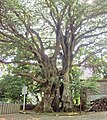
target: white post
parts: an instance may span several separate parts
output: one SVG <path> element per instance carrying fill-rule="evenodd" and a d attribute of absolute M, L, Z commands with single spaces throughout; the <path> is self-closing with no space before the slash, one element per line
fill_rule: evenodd
<path fill-rule="evenodd" d="M 22 89 L 22 94 L 24 95 L 23 106 L 23 112 L 25 109 L 25 97 L 27 93 L 27 86 L 24 86 Z"/>
<path fill-rule="evenodd" d="M 26 95 L 24 93 L 24 97 L 23 106 L 23 112 L 25 109 L 25 97 Z"/>

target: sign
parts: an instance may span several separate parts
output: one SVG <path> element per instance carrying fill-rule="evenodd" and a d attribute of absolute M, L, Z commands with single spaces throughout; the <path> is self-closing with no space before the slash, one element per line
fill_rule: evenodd
<path fill-rule="evenodd" d="M 22 89 L 22 95 L 24 95 L 23 106 L 23 112 L 25 109 L 25 99 L 27 92 L 27 86 L 24 86 Z"/>
<path fill-rule="evenodd" d="M 22 89 L 22 94 L 25 95 L 27 94 L 27 86 L 24 86 Z"/>

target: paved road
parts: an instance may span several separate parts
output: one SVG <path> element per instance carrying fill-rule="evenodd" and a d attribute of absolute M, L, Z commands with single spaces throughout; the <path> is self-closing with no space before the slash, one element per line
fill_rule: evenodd
<path fill-rule="evenodd" d="M 28 114 L 18 114 L 4 115 L 0 116 L 0 120 L 107 120 L 107 112 L 97 112 L 99 113 L 92 112 L 94 113 L 89 113 L 85 115 L 71 116 L 52 116 L 42 115 Z"/>

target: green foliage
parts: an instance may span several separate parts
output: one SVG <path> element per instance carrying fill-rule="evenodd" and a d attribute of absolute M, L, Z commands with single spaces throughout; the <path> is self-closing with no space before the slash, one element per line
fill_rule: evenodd
<path fill-rule="evenodd" d="M 28 72 L 26 71 L 32 70 L 33 74 L 34 72 L 36 77 L 42 76 L 40 69 L 37 68 L 39 67 L 35 67 L 27 65 L 20 65 L 13 67 L 13 65 L 12 65 L 8 64 L 10 65 L 4 66 L 6 71 L 8 72 L 5 75 L 1 76 L 0 81 L 0 101 L 13 102 L 21 102 L 23 101 L 22 90 L 23 85 L 26 85 L 28 88 L 28 95 L 29 93 L 32 94 L 34 96 L 38 96 L 38 94 L 40 98 L 41 90 L 41 89 L 43 86 L 42 84 L 38 83 L 37 82 L 32 80 L 31 78 L 20 76 L 18 73 L 21 71 Z M 31 103 L 37 99 L 33 100 L 30 97 L 28 101 L 28 98 L 27 101 Z"/>
<path fill-rule="evenodd" d="M 99 76 L 97 74 L 93 74 L 95 75 L 91 75 L 93 76 L 91 77 L 86 80 L 82 80 L 81 83 L 81 88 L 86 89 L 84 90 L 89 90 L 94 92 L 98 92 L 99 91 L 98 88 L 99 85 L 97 81 L 99 80 Z"/>
<path fill-rule="evenodd" d="M 5 75 L 1 77 L 0 80 L 0 100 L 4 101 L 13 102 L 20 102 L 22 99 L 20 95 L 22 94 L 22 88 L 25 83 L 26 85 L 26 81 L 23 79 L 19 78 L 16 76 Z"/>
<path fill-rule="evenodd" d="M 38 83 L 33 83 L 30 81 L 21 77 L 14 76 L 8 74 L 3 76 L 0 78 L 0 101 L 11 102 L 18 103 L 23 101 L 22 90 L 23 85 L 26 85 L 28 88 L 28 93 L 32 94 L 34 96 L 39 96 L 37 95 L 42 93 L 41 92 L 42 85 Z M 29 98 L 28 102 L 32 103 L 32 98 Z M 36 100 L 35 98 L 34 102 Z"/>
<path fill-rule="evenodd" d="M 82 72 L 79 67 L 73 66 L 75 67 L 72 67 L 70 74 L 70 86 L 71 92 L 71 96 L 74 101 L 77 99 L 79 99 L 80 95 L 81 85 L 81 81 L 80 77 L 82 74 Z"/>
<path fill-rule="evenodd" d="M 70 74 L 70 82 L 71 96 L 74 101 L 75 101 L 77 98 L 79 102 L 80 101 L 79 98 L 80 100 L 81 90 L 89 91 L 87 90 L 89 90 L 93 92 L 98 92 L 99 91 L 98 88 L 99 84 L 98 84 L 97 80 L 99 80 L 99 76 L 97 74 L 91 75 L 93 76 L 85 80 L 83 79 L 81 79 L 81 75 L 83 74 L 82 70 L 78 67 L 72 67 Z"/>
<path fill-rule="evenodd" d="M 92 69 L 93 73 L 98 75 L 100 79 L 101 79 L 105 78 L 103 79 L 107 78 L 107 62 L 106 53 L 107 55 L 106 51 L 102 52 L 101 54 L 95 55 L 89 58 L 91 59 L 88 59 L 87 64 L 89 64 L 89 67 Z"/>
<path fill-rule="evenodd" d="M 76 61 L 81 63 L 80 60 L 85 59 L 89 57 L 91 53 L 95 52 L 98 48 L 98 45 L 101 49 L 105 44 L 104 43 L 105 39 L 101 41 L 102 37 L 99 35 L 103 34 L 103 28 L 105 28 L 106 20 L 105 13 L 103 13 L 106 9 L 106 2 L 102 1 L 104 2 L 99 1 L 99 8 L 97 5 L 97 1 L 95 4 L 94 2 L 95 8 L 93 8 L 93 4 L 91 5 L 90 5 L 86 2 L 80 2 L 80 0 L 69 0 L 71 1 L 65 0 L 38 0 L 34 1 L 34 0 L 30 3 L 30 1 L 11 0 L 7 0 L 9 1 L 2 2 L 1 6 L 3 11 L 2 12 L 3 15 L 1 23 L 2 27 L 2 31 L 0 37 L 1 42 L 0 45 L 2 49 L 0 49 L 0 51 L 2 55 L 3 60 L 11 59 L 11 61 L 25 61 L 30 63 L 43 63 L 45 58 L 47 62 L 48 61 L 47 59 L 55 55 L 56 50 L 57 52 L 56 48 L 61 49 L 57 54 L 57 56 L 60 56 L 60 51 L 64 51 L 61 53 L 66 54 L 60 57 L 61 58 L 68 59 L 68 57 L 67 56 L 72 56 L 69 61 Z M 102 33 L 97 35 L 101 37 L 98 37 L 94 34 L 97 32 L 101 32 Z M 57 33 L 59 33 L 58 35 L 61 39 L 56 41 L 57 35 Z M 58 26 L 60 27 L 60 31 L 61 32 L 56 32 Z M 59 46 L 56 46 L 56 45 L 58 41 L 60 41 L 60 42 Z M 63 38 L 63 36 L 64 38 L 65 36 L 66 40 L 65 43 Z M 70 51 L 70 55 L 67 55 L 69 51 Z M 33 28 L 33 33 L 32 31 Z M 73 42 L 72 40 L 73 37 Z M 100 43 L 99 45 L 97 44 Z M 64 61 L 63 59 L 62 62 Z M 50 67 L 49 65 L 48 68 Z"/>

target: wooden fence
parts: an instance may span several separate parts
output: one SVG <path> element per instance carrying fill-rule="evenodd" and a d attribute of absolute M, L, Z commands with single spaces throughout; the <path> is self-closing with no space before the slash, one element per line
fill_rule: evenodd
<path fill-rule="evenodd" d="M 20 104 L 6 103 L 0 103 L 0 114 L 2 115 L 3 114 L 7 114 L 18 113 L 20 109 Z"/>

